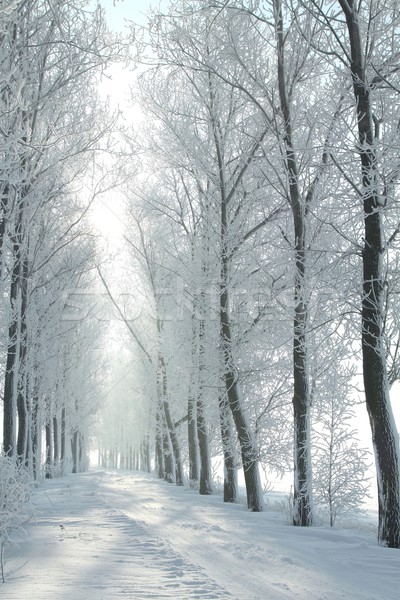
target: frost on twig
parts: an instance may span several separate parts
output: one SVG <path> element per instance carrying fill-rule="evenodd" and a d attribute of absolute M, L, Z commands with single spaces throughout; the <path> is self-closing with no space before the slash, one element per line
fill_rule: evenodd
<path fill-rule="evenodd" d="M 23 529 L 23 525 L 30 519 L 30 512 L 27 505 L 31 494 L 31 483 L 29 474 L 23 465 L 17 464 L 13 458 L 2 456 L 0 458 L 0 552 L 1 574 L 3 583 L 5 582 L 4 567 L 4 552 L 6 543 L 10 541 L 10 535 L 13 531 Z"/>

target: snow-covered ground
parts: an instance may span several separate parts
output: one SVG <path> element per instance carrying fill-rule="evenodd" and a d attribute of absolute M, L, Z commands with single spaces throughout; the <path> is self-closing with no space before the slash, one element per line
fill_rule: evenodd
<path fill-rule="evenodd" d="M 194 491 L 168 484 L 147 474 L 98 470 L 45 482 L 33 493 L 38 517 L 27 526 L 26 539 L 6 549 L 5 574 L 7 583 L 0 585 L 0 598 L 6 600 L 103 600 L 122 598 L 140 600 L 157 599 L 274 600 L 398 600 L 400 592 L 400 551 L 377 547 L 374 528 L 366 524 L 353 529 L 330 529 L 325 527 L 295 528 L 289 525 L 286 512 L 271 503 L 264 513 L 249 513 L 244 504 L 224 505 L 220 496 L 202 497 Z"/>

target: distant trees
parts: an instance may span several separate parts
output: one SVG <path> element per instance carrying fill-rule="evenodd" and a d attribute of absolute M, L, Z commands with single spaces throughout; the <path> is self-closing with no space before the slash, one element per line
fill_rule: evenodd
<path fill-rule="evenodd" d="M 237 465 L 237 449 L 233 450 L 229 418 L 234 420 L 250 506 L 254 511 L 262 509 L 255 475 L 261 455 L 274 463 L 267 446 L 275 447 L 275 437 L 265 428 L 284 419 L 291 398 L 294 411 L 294 525 L 311 525 L 313 516 L 311 451 L 312 441 L 311 413 L 313 398 L 327 398 L 321 409 L 326 427 L 335 410 L 345 421 L 352 408 L 341 401 L 348 394 L 333 385 L 331 393 L 318 389 L 326 357 L 333 373 L 357 362 L 357 348 L 362 347 L 366 398 L 377 455 L 378 478 L 381 483 L 379 541 L 398 548 L 398 443 L 388 395 L 387 368 L 392 382 L 397 372 L 396 320 L 390 313 L 389 287 L 396 290 L 395 249 L 398 231 L 397 205 L 399 164 L 394 151 L 398 138 L 397 124 L 398 62 L 395 46 L 398 11 L 390 1 L 358 5 L 339 2 L 340 9 L 322 2 L 272 0 L 266 3 L 192 1 L 171 3 L 169 14 L 151 13 L 148 30 L 137 36 L 139 52 L 149 46 L 145 59 L 153 64 L 140 82 L 143 108 L 154 117 L 145 145 L 152 162 L 151 189 L 143 185 L 135 192 L 161 222 L 170 223 L 172 235 L 165 248 L 194 303 L 193 314 L 201 313 L 200 327 L 182 326 L 180 339 L 196 358 L 188 385 L 188 422 L 190 478 L 198 477 L 192 393 L 194 382 L 204 378 L 205 365 L 217 394 L 198 414 L 214 414 L 218 401 L 226 474 Z M 360 464 L 350 477 L 355 491 L 364 472 L 349 432 L 349 468 Z M 324 453 L 342 438 L 341 424 L 332 419 Z M 202 273 L 202 285 L 216 293 L 213 306 L 204 302 L 204 287 L 198 295 L 193 273 Z M 217 313 L 219 324 L 218 338 L 207 329 Z M 213 369 L 202 357 L 218 357 L 219 367 Z M 277 470 L 288 460 L 282 443 L 282 458 L 276 461 Z M 215 435 L 209 422 L 209 440 Z M 330 349 L 344 347 L 343 354 Z M 318 499 L 322 488 L 315 485 Z"/>
<path fill-rule="evenodd" d="M 74 396 L 80 377 L 69 378 L 68 372 L 83 350 L 76 349 L 80 336 L 83 346 L 91 339 L 83 333 L 81 317 L 66 319 L 64 303 L 72 289 L 81 286 L 94 262 L 95 251 L 86 214 L 101 186 L 85 193 L 85 177 L 97 177 L 94 159 L 109 128 L 97 99 L 98 74 L 112 54 L 101 11 L 86 12 L 79 2 L 66 3 L 35 0 L 10 3 L 1 19 L 0 44 L 0 195 L 0 247 L 2 266 L 2 294 L 8 306 L 2 316 L 7 332 L 4 345 L 3 410 L 3 453 L 29 466 L 36 476 L 40 465 L 42 428 L 46 431 L 47 474 L 52 475 L 57 464 L 65 464 L 67 439 L 72 434 L 74 469 L 78 469 L 76 435 L 84 420 L 81 407 L 74 424 L 73 414 L 81 405 L 82 399 Z"/>
<path fill-rule="evenodd" d="M 266 1 L 174 0 L 166 14 L 151 11 L 148 28 L 136 29 L 135 58 L 144 63 L 134 94 L 148 118 L 139 131 L 123 130 L 121 138 L 141 153 L 133 170 L 123 176 L 129 205 L 124 239 L 130 255 L 124 270 L 128 295 L 115 293 L 113 277 L 97 258 L 87 215 L 96 196 L 108 190 L 108 177 L 101 178 L 96 160 L 111 128 L 96 98 L 97 75 L 113 55 L 100 8 L 86 13 L 79 2 L 18 1 L 0 14 L 0 234 L 3 337 L 1 341 L 4 400 L 4 453 L 38 472 L 44 431 L 47 476 L 62 472 L 68 453 L 73 471 L 81 469 L 91 415 L 108 377 L 106 370 L 97 375 L 99 326 L 88 317 L 92 309 L 91 290 L 100 282 L 114 316 L 122 322 L 137 381 L 118 386 L 111 395 L 126 419 L 111 417 L 101 443 L 104 464 L 154 469 L 159 476 L 181 485 L 186 477 L 201 494 L 213 493 L 213 457 L 224 456 L 224 501 L 237 500 L 237 470 L 242 467 L 249 509 L 264 509 L 259 467 L 283 473 L 293 461 L 294 480 L 293 525 L 308 526 L 313 523 L 313 496 L 328 507 L 332 526 L 340 510 L 363 498 L 366 455 L 354 442 L 352 401 L 361 370 L 376 459 L 379 499 L 379 543 L 400 548 L 399 442 L 390 404 L 389 387 L 398 377 L 399 338 L 397 317 L 399 206 L 399 101 L 398 6 L 391 0 L 329 3 L 324 0 Z M 127 170 L 126 153 L 121 144 L 119 169 Z M 141 397 L 130 405 L 127 395 Z"/>
<path fill-rule="evenodd" d="M 219 348 L 220 393 L 221 427 L 226 428 L 226 409 L 229 409 L 236 428 L 245 475 L 249 507 L 253 510 L 262 510 L 262 501 L 255 442 L 241 396 L 236 347 L 229 299 L 235 292 L 235 285 L 240 285 L 241 281 L 232 275 L 243 245 L 250 242 L 267 222 L 274 219 L 279 210 L 262 211 L 258 222 L 246 207 L 242 212 L 243 200 L 249 193 L 248 186 L 255 186 L 250 178 L 258 162 L 263 134 L 254 136 L 252 129 L 247 134 L 240 124 L 246 104 L 238 91 L 218 86 L 218 80 L 210 69 L 198 74 L 191 72 L 191 58 L 182 78 L 178 72 L 174 78 L 179 88 L 189 85 L 190 92 L 182 102 L 176 98 L 170 105 L 163 94 L 163 106 L 159 104 L 160 86 L 157 90 L 157 101 L 153 101 L 153 109 L 166 124 L 165 130 L 174 145 L 183 141 L 184 147 L 178 150 L 180 166 L 171 164 L 173 171 L 177 169 L 187 195 L 172 201 L 184 202 L 196 210 L 196 235 L 191 238 L 192 254 L 200 266 L 199 281 L 203 280 L 200 289 L 188 289 L 194 300 L 194 311 L 199 317 L 199 359 L 203 360 L 209 349 L 205 344 L 203 324 L 211 307 L 204 312 L 205 286 L 215 286 L 216 304 L 211 310 L 216 311 L 219 334 L 215 341 Z M 186 142 L 187 133 L 182 130 L 178 114 L 185 111 L 187 120 L 191 122 L 190 147 Z M 166 51 L 169 65 L 179 64 L 179 50 L 171 46 Z M 202 50 L 205 61 L 215 42 L 210 36 Z M 168 216 L 164 206 L 172 206 L 166 198 L 157 208 Z M 204 378 L 204 366 L 200 361 L 198 379 Z M 203 411 L 197 401 L 197 417 L 198 425 Z M 253 116 L 249 111 L 248 124 L 252 127 Z M 201 116 L 201 122 L 196 124 L 196 110 Z M 194 165 L 189 171 L 186 166 L 188 160 Z M 190 280 L 190 274 L 184 273 L 185 282 Z M 179 215 L 170 211 L 171 217 L 178 219 Z M 236 495 L 232 480 L 229 488 Z M 197 433 L 202 433 L 205 427 L 199 426 Z M 257 192 L 255 201 L 260 203 L 260 196 Z M 228 443 L 229 435 L 224 434 L 223 439 Z M 154 77 L 149 82 L 154 90 Z M 231 466 L 226 470 L 227 474 L 232 470 Z M 230 455 L 226 451 L 226 462 Z M 215 229 L 216 221 L 220 226 Z M 173 26 L 179 28 L 177 22 Z"/>

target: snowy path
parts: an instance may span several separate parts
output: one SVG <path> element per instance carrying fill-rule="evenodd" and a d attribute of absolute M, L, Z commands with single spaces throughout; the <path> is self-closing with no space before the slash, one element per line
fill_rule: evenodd
<path fill-rule="evenodd" d="M 398 600 L 400 587 L 400 551 L 377 547 L 373 530 L 332 530 L 323 527 L 297 528 L 286 525 L 284 513 L 270 509 L 261 514 L 248 513 L 244 505 L 224 505 L 220 496 L 202 497 L 193 491 L 167 484 L 145 474 L 98 471 L 45 482 L 35 493 L 34 499 L 37 506 L 37 523 L 29 525 L 27 539 L 17 547 L 6 548 L 6 583 L 0 586 L 0 600 L 149 600 L 153 599 L 281 600 Z"/>
<path fill-rule="evenodd" d="M 144 526 L 115 509 L 107 507 L 98 494 L 98 477 L 92 473 L 65 480 L 46 482 L 45 487 L 37 493 L 36 502 L 39 507 L 36 526 L 29 528 L 29 555 L 21 545 L 21 559 L 13 561 L 15 570 L 7 575 L 6 584 L 0 588 L 0 597 L 6 600 L 74 600 L 128 598 L 144 600 L 155 598 L 210 599 L 232 598 L 229 594 L 213 582 L 196 566 L 185 560 L 161 539 L 153 538 Z"/>

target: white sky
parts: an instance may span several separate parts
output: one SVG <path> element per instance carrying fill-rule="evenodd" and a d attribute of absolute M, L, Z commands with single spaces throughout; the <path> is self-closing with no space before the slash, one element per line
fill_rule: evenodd
<path fill-rule="evenodd" d="M 150 6 L 154 7 L 160 5 L 165 5 L 167 1 L 159 2 L 147 0 L 100 0 L 101 5 L 104 7 L 109 25 L 109 27 L 116 31 L 123 31 L 127 21 L 132 21 L 144 25 L 146 24 L 146 17 L 145 15 Z"/>

